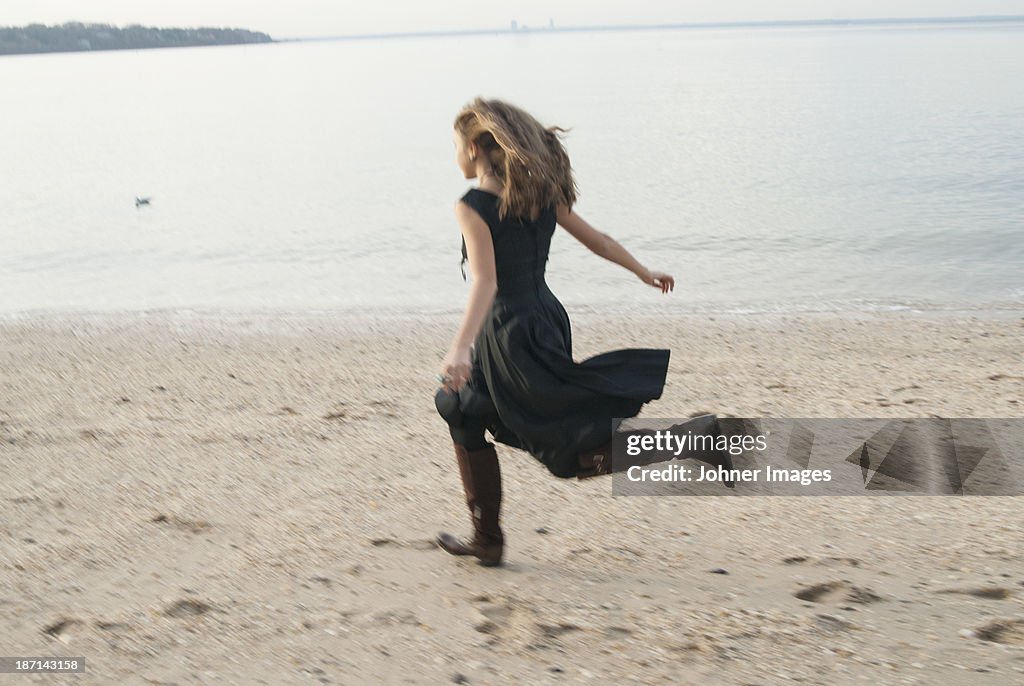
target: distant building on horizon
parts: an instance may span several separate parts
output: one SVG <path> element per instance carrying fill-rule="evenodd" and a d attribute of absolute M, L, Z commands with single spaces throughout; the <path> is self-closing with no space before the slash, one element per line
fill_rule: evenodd
<path fill-rule="evenodd" d="M 513 19 L 510 22 L 510 30 L 514 32 L 517 31 L 529 31 L 529 26 L 525 24 L 520 25 L 517 20 Z M 554 29 L 555 27 L 553 18 L 549 18 L 549 22 L 548 29 Z"/>

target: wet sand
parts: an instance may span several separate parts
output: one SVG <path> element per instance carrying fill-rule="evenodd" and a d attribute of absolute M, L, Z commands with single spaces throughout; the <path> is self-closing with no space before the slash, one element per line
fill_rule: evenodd
<path fill-rule="evenodd" d="M 1024 528 L 1020 497 L 616 497 L 608 479 L 556 480 L 529 455 L 499 444 L 505 491 L 506 566 L 491 569 L 448 556 L 432 543 L 437 530 L 468 532 L 469 522 L 448 433 L 433 407 L 434 375 L 458 322 L 454 317 L 155 316 L 48 317 L 0 322 L 0 633 L 4 655 L 84 655 L 88 672 L 74 677 L 19 676 L 24 683 L 286 684 L 329 683 L 1001 684 L 1024 683 Z M 671 347 L 672 363 L 666 391 L 641 416 L 682 417 L 705 412 L 752 417 L 1020 417 L 1024 411 L 1024 319 L 915 314 L 601 318 L 572 313 L 576 359 L 618 347 Z"/>

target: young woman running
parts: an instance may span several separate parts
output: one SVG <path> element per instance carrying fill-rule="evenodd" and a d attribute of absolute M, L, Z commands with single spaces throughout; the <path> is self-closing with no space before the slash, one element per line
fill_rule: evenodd
<path fill-rule="evenodd" d="M 456 116 L 454 127 L 456 161 L 465 178 L 480 180 L 455 203 L 455 214 L 462 233 L 463 279 L 467 260 L 472 284 L 462 322 L 442 363 L 435 405 L 449 426 L 474 531 L 471 540 L 441 532 L 436 543 L 450 554 L 475 556 L 486 566 L 501 564 L 505 541 L 500 527 L 501 477 L 495 446 L 484 438 L 485 429 L 498 442 L 527 451 L 558 478 L 583 478 L 623 470 L 625 460 L 612 461 L 613 419 L 635 417 L 645 403 L 662 396 L 671 352 L 667 349 L 635 348 L 609 351 L 578 363 L 573 360 L 570 322 L 563 306 L 545 283 L 545 266 L 556 223 L 597 255 L 629 269 L 643 283 L 669 294 L 674 288 L 673 276 L 644 267 L 618 241 L 594 228 L 572 210 L 578 193 L 569 158 L 558 134 L 568 129 L 545 126 L 524 110 L 504 101 L 477 97 Z M 672 429 L 717 435 L 717 417 L 707 414 Z M 721 455 L 691 454 L 646 455 L 647 462 L 694 456 L 721 465 Z"/>

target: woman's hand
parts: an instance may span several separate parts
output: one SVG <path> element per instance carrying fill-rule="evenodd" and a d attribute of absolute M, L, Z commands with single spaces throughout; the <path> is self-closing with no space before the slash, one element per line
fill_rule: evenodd
<path fill-rule="evenodd" d="M 458 392 L 469 379 L 471 374 L 471 359 L 469 346 L 456 346 L 451 348 L 442 363 L 441 368 L 442 385 L 450 392 Z"/>
<path fill-rule="evenodd" d="M 649 270 L 645 268 L 638 275 L 643 282 L 654 287 L 659 288 L 664 293 L 674 290 L 674 278 L 667 274 L 661 272 Z"/>

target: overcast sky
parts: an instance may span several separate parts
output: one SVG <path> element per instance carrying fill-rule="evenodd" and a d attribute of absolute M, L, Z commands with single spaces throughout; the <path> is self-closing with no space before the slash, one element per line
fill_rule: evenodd
<path fill-rule="evenodd" d="M 421 0 L 284 0 L 0 0 L 0 26 L 73 21 L 109 23 L 119 25 L 134 23 L 157 26 L 228 26 L 264 31 L 276 38 L 450 29 L 507 28 L 513 18 L 521 25 L 546 26 L 550 18 L 558 25 L 619 24 L 790 19 L 998 15 L 1013 14 L 1024 15 L 1024 0 L 689 0 L 637 0 L 599 5 L 591 0 L 507 0 L 496 4 L 481 0 L 443 0 L 434 3 Z"/>

